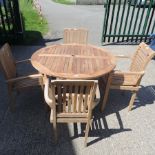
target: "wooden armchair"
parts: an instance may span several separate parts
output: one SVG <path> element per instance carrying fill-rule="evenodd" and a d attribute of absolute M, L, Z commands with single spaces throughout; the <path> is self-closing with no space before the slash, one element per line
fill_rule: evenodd
<path fill-rule="evenodd" d="M 1 48 L 0 50 L 3 51 L 3 50 L 7 52 L 4 53 L 6 53 L 10 56 L 8 57 L 11 57 L 11 62 L 12 60 L 14 64 L 17 65 L 24 62 L 29 63 L 30 63 L 30 59 L 25 59 L 16 61 L 13 56 L 12 53 L 12 51 L 10 45 L 7 43 L 5 43 Z"/>
<path fill-rule="evenodd" d="M 64 30 L 64 42 L 65 44 L 70 43 L 87 44 L 88 40 L 88 30 L 83 28 L 75 29 L 77 28 L 67 28 L 65 29 Z"/>
<path fill-rule="evenodd" d="M 84 143 L 86 147 L 87 145 L 87 140 L 88 136 L 89 128 L 91 124 L 92 114 L 92 109 L 95 107 L 94 100 L 97 85 L 97 81 L 89 80 L 82 81 L 78 80 L 79 81 L 70 80 L 72 81 L 66 80 L 58 80 L 52 81 L 50 84 L 48 79 L 46 79 L 45 82 L 45 87 L 44 94 L 45 100 L 50 107 L 51 109 L 50 122 L 53 123 L 54 133 L 55 137 L 55 141 L 57 141 L 57 123 L 82 122 L 86 123 L 85 137 L 85 141 Z"/>
<path fill-rule="evenodd" d="M 16 68 L 16 64 L 27 61 L 29 61 L 29 59 L 25 60 L 23 60 L 16 62 L 15 61 L 12 55 L 11 49 L 9 45 L 9 44 L 6 43 L 5 46 L 4 44 L 0 50 L 0 61 L 1 69 L 5 76 L 7 85 L 8 87 L 8 91 L 10 98 L 11 107 L 13 108 L 15 101 L 15 97 L 14 92 L 18 92 L 26 88 L 28 88 L 36 86 L 42 86 L 43 88 L 42 75 L 40 74 L 36 74 L 32 75 L 22 76 L 18 77 L 17 74 Z"/>
<path fill-rule="evenodd" d="M 108 98 L 109 90 L 111 89 L 128 90 L 132 92 L 132 95 L 129 103 L 129 107 L 128 110 L 130 111 L 132 108 L 136 95 L 137 91 L 139 90 L 140 86 L 139 87 L 142 78 L 144 74 L 145 69 L 148 63 L 154 56 L 154 52 L 146 44 L 142 42 L 139 46 L 132 59 L 130 60 L 132 61 L 130 67 L 129 71 L 127 72 L 115 71 L 109 74 L 104 97 L 103 102 L 101 108 L 102 113 L 104 109 Z"/>

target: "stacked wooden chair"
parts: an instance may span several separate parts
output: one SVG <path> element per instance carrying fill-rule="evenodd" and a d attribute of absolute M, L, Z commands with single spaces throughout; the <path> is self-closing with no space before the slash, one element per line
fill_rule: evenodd
<path fill-rule="evenodd" d="M 21 63 L 24 62 L 29 61 L 29 59 L 25 60 L 18 61 L 16 62 L 13 57 L 10 46 L 6 42 L 5 46 L 4 44 L 0 50 L 0 61 L 1 69 L 4 74 L 6 81 L 8 89 L 8 91 L 10 99 L 11 107 L 13 108 L 15 101 L 15 93 L 18 92 L 23 91 L 21 90 L 37 86 L 42 86 L 43 89 L 43 84 L 42 75 L 40 74 L 36 74 L 24 76 L 18 76 L 16 68 L 16 65 Z"/>
<path fill-rule="evenodd" d="M 80 80 L 57 80 L 49 82 L 48 78 L 45 81 L 45 87 L 44 94 L 45 100 L 50 107 L 51 109 L 50 122 L 53 123 L 54 134 L 55 136 L 55 140 L 57 143 L 57 123 L 71 123 L 82 122 L 86 123 L 85 138 L 85 143 L 84 141 L 85 146 L 87 145 L 87 141 L 89 129 L 91 125 L 92 115 L 92 111 L 96 104 L 95 105 L 94 99 L 96 91 L 97 83 L 97 81 L 89 80 L 82 81 Z"/>
<path fill-rule="evenodd" d="M 109 74 L 109 75 L 105 92 L 103 103 L 101 107 L 101 111 L 103 111 L 107 102 L 109 91 L 111 89 L 127 90 L 132 92 L 132 95 L 129 103 L 129 107 L 128 109 L 129 111 L 132 109 L 134 101 L 136 97 L 136 94 L 140 87 L 140 85 L 139 87 L 142 78 L 145 72 L 145 69 L 148 63 L 154 56 L 154 52 L 149 46 L 142 42 L 139 46 L 137 50 L 131 60 L 132 61 L 130 67 L 129 71 L 125 72 L 121 71 L 115 71 Z"/>
<path fill-rule="evenodd" d="M 64 30 L 64 42 L 65 44 L 74 43 L 83 44 L 87 44 L 88 40 L 88 30 L 83 28 L 77 28 L 79 29 L 73 28 L 67 28 L 65 29 Z"/>

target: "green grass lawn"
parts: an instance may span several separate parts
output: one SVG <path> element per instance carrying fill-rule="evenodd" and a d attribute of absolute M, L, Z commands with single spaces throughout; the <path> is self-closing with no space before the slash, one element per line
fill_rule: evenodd
<path fill-rule="evenodd" d="M 58 3 L 65 4 L 75 4 L 75 0 L 52 0 Z"/>
<path fill-rule="evenodd" d="M 32 44 L 38 41 L 42 38 L 42 36 L 48 32 L 48 26 L 47 22 L 43 17 L 43 21 L 36 10 L 34 9 L 32 5 L 31 0 L 21 0 L 19 1 L 20 3 L 20 9 L 22 14 L 24 25 L 25 32 L 24 33 L 24 43 L 28 44 Z"/>

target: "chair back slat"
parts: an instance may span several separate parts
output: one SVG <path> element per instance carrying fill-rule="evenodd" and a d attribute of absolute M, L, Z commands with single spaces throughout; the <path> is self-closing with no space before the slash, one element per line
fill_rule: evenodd
<path fill-rule="evenodd" d="M 87 104 L 88 101 L 90 96 L 89 94 L 90 90 L 90 86 L 86 88 L 85 93 L 84 101 L 83 106 L 83 112 L 86 112 Z"/>
<path fill-rule="evenodd" d="M 77 104 L 78 95 L 78 91 L 79 87 L 77 86 L 73 87 L 76 89 L 74 89 L 73 102 L 73 111 L 75 114 L 76 110 Z"/>
<path fill-rule="evenodd" d="M 137 50 L 138 51 L 136 51 L 134 56 L 130 67 L 130 71 L 135 71 L 133 72 L 139 71 L 137 72 L 142 71 L 144 71 L 149 61 L 153 58 L 154 54 L 153 50 L 150 48 L 149 47 L 149 46 L 142 42 L 142 44 L 141 42 Z"/>
<path fill-rule="evenodd" d="M 71 112 L 72 110 L 72 105 L 71 107 L 72 101 L 72 89 L 73 91 L 72 85 L 69 85 L 68 88 L 69 88 L 69 92 L 68 103 L 68 111 L 66 112 Z"/>
<path fill-rule="evenodd" d="M 57 86 L 58 100 L 58 111 L 61 111 L 62 109 L 62 103 L 61 105 L 62 101 L 62 98 L 61 85 L 59 85 Z"/>
<path fill-rule="evenodd" d="M 65 86 L 63 89 L 63 111 L 64 113 L 67 112 L 66 109 L 66 98 L 67 100 L 66 95 L 66 91 L 67 93 L 66 88 Z"/>
<path fill-rule="evenodd" d="M 78 96 L 78 112 L 81 113 L 82 108 L 83 104 L 83 100 L 84 90 L 84 86 L 81 86 L 80 89 L 80 94 Z"/>
<path fill-rule="evenodd" d="M 87 44 L 88 40 L 88 30 L 83 28 L 76 29 L 74 28 L 66 28 L 68 29 L 64 29 L 64 43 L 76 43 L 83 44 Z"/>
<path fill-rule="evenodd" d="M 11 49 L 9 45 L 9 44 L 6 43 L 5 46 L 4 44 L 0 50 L 0 61 L 2 70 L 4 73 L 6 79 L 15 78 L 16 76 L 16 67 L 15 62 L 12 55 Z"/>
<path fill-rule="evenodd" d="M 56 80 L 51 82 L 52 87 L 56 89 L 55 90 L 56 93 L 51 96 L 58 96 L 58 100 L 55 100 L 55 103 L 54 103 L 57 107 L 58 111 L 56 112 L 61 113 L 67 113 L 65 114 L 74 113 L 88 113 L 88 108 L 93 106 L 89 106 L 92 104 L 93 104 L 93 100 L 96 92 L 96 88 L 97 82 L 92 80 L 87 80 L 83 81 L 79 80 L 78 81 L 74 80 L 68 81 L 70 80 Z"/>

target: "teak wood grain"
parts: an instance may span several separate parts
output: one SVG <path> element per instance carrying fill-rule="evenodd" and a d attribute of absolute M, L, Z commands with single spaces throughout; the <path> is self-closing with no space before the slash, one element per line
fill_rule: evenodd
<path fill-rule="evenodd" d="M 64 44 L 74 43 L 83 44 L 87 44 L 88 40 L 88 30 L 84 28 L 65 28 L 64 31 Z"/>
<path fill-rule="evenodd" d="M 4 72 L 6 83 L 7 83 L 9 98 L 10 96 L 10 106 L 12 110 L 13 110 L 15 103 L 15 98 L 18 93 L 19 95 L 19 92 L 25 89 L 31 89 L 32 87 L 41 86 L 43 90 L 43 78 L 42 74 L 31 74 L 24 76 L 18 76 L 18 73 L 16 67 L 17 64 L 21 64 L 20 63 L 29 61 L 29 59 L 25 60 L 21 60 L 16 62 L 12 54 L 11 48 L 9 44 L 7 43 L 6 43 L 1 47 L 0 52 L 0 68 L 2 72 L 3 74 Z"/>
<path fill-rule="evenodd" d="M 50 122 L 53 123 L 54 135 L 55 141 L 57 141 L 57 123 L 76 123 L 80 122 L 82 123 L 86 123 L 85 134 L 85 138 L 84 145 L 87 146 L 87 140 L 90 126 L 93 118 L 92 115 L 92 111 L 96 104 L 94 100 L 96 92 L 97 82 L 96 80 L 53 80 L 49 83 L 49 79 L 45 79 L 45 85 L 44 94 L 46 103 L 50 106 L 51 110 L 50 118 Z M 51 92 L 48 91 L 51 89 Z"/>
<path fill-rule="evenodd" d="M 140 87 L 140 83 L 143 76 L 145 72 L 146 67 L 149 62 L 155 55 L 154 51 L 146 44 L 143 42 L 141 43 L 140 43 L 132 59 L 131 58 L 131 63 L 129 71 L 123 72 L 125 71 L 115 71 L 111 73 L 110 73 L 107 84 L 103 102 L 102 104 L 101 111 L 103 111 L 105 107 L 107 102 L 108 96 L 110 89 L 128 90 L 132 92 L 132 95 L 129 104 L 129 111 L 132 109 L 136 95 Z"/>
<path fill-rule="evenodd" d="M 31 62 L 33 66 L 34 67 L 41 73 L 45 74 L 46 75 L 52 76 L 60 78 L 75 79 L 91 79 L 99 77 L 104 75 L 108 73 L 114 69 L 116 65 L 115 62 L 115 57 L 107 51 L 101 48 L 92 45 L 72 44 L 61 44 L 57 45 L 54 45 L 43 48 L 34 53 L 31 58 Z"/>

